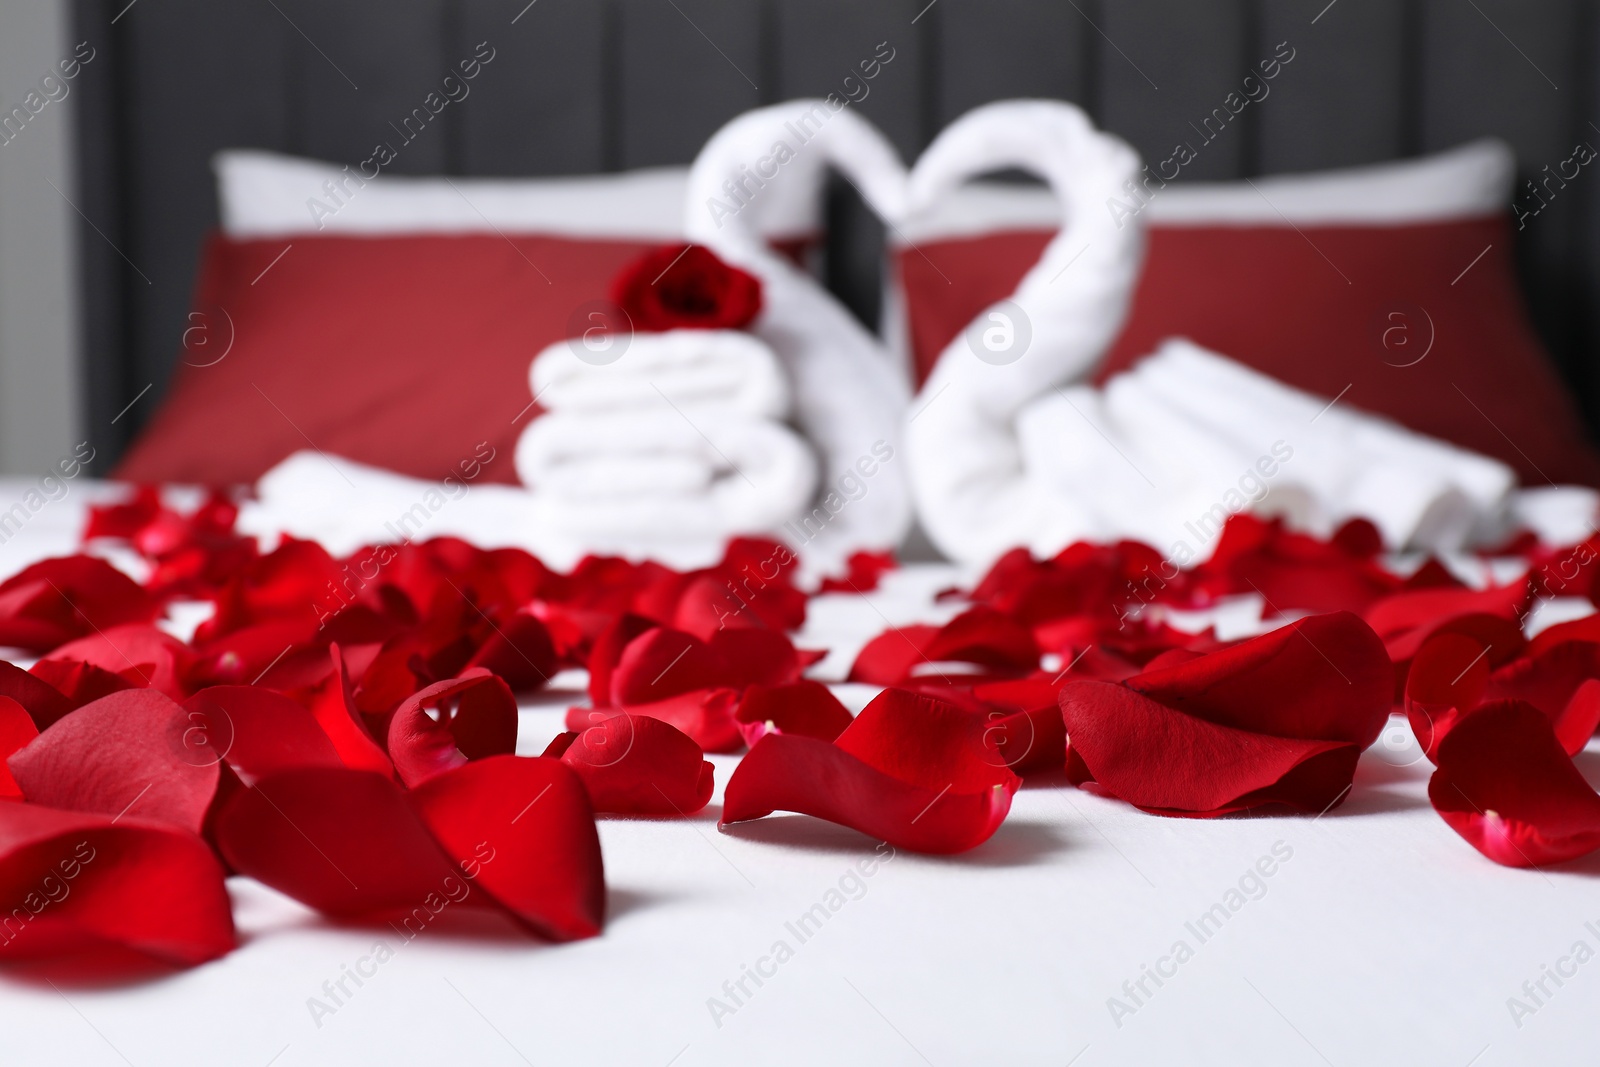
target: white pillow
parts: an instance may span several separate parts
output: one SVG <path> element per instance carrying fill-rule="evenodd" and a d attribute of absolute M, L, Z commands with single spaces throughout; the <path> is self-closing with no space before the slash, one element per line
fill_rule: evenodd
<path fill-rule="evenodd" d="M 313 234 L 346 235 L 412 233 L 526 233 L 671 241 L 684 237 L 683 218 L 688 169 L 683 167 L 650 168 L 621 173 L 563 178 L 504 179 L 380 176 L 366 180 L 357 169 L 260 150 L 223 150 L 213 158 L 224 234 L 241 239 Z M 775 198 L 763 207 L 762 230 L 773 241 L 813 237 L 820 228 L 821 206 L 815 199 Z"/>
<path fill-rule="evenodd" d="M 1142 213 L 1150 224 L 1170 226 L 1198 224 L 1280 225 L 1286 220 L 1294 224 L 1408 224 L 1500 214 L 1508 209 L 1515 175 L 1515 155 L 1508 144 L 1488 137 L 1431 156 L 1367 166 L 1226 182 L 1159 184 L 1161 160 L 1146 166 L 1145 173 L 1159 176 L 1145 183 L 1152 192 Z M 904 245 L 985 234 L 993 231 L 1054 229 L 1060 224 L 1061 206 L 1046 187 L 982 181 L 961 187 L 926 212 L 904 220 L 897 241 Z M 1137 209 L 1138 201 L 1130 194 L 1123 203 Z"/>

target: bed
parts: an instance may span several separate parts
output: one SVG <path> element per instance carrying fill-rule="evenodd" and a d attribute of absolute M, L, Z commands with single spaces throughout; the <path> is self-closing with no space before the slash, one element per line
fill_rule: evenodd
<path fill-rule="evenodd" d="M 610 1062 L 1133 1063 L 1562 1062 L 1596 1036 L 1581 988 L 1600 936 L 1589 888 L 1600 867 L 1595 854 L 1544 872 L 1489 864 L 1438 818 L 1428 797 L 1431 763 L 1401 719 L 1391 719 L 1331 805 L 1294 815 L 1163 819 L 1049 773 L 1026 780 L 995 836 L 954 858 L 913 854 L 820 819 L 784 814 L 718 828 L 737 755 L 709 755 L 717 785 L 707 808 L 686 818 L 601 818 L 606 891 L 604 936 L 562 945 L 506 936 L 502 925 L 453 912 L 415 940 L 390 925 L 330 919 L 249 877 L 226 883 L 240 946 L 216 960 L 176 973 L 109 975 L 45 963 L 2 969 L 10 1054 L 19 1062 Z M 127 497 L 102 477 L 152 416 L 184 348 L 201 243 L 218 218 L 207 160 L 220 148 L 255 147 L 344 162 L 364 155 L 370 130 L 410 113 L 419 87 L 485 39 L 500 51 L 475 96 L 399 156 L 397 173 L 483 177 L 568 175 L 688 162 L 709 132 L 746 107 L 831 88 L 876 41 L 895 41 L 895 65 L 859 106 L 910 159 L 954 116 L 993 99 L 1031 94 L 1073 100 L 1155 160 L 1194 99 L 1222 98 L 1242 69 L 1286 39 L 1301 47 L 1295 81 L 1200 156 L 1186 178 L 1225 179 L 1379 162 L 1494 134 L 1509 140 L 1530 177 L 1586 136 L 1577 97 L 1595 26 L 1586 5 L 1173 2 L 740 3 L 415 0 L 402 5 L 272 3 L 242 12 L 175 0 L 76 3 L 79 32 L 105 49 L 84 71 L 80 155 L 92 466 L 6 531 L 0 578 L 78 549 L 91 506 Z M 859 652 L 887 629 L 952 620 L 983 568 L 917 561 L 887 572 L 875 590 L 817 595 L 794 644 L 828 652 L 809 672 L 858 713 L 882 687 L 845 680 Z M 1590 192 L 1575 181 L 1517 247 L 1535 322 L 1581 404 L 1587 404 L 1593 242 L 1580 239 Z M 881 318 L 884 232 L 846 183 L 831 188 L 823 269 L 829 288 L 866 323 Z M 517 755 L 538 756 L 586 698 L 584 673 L 567 669 L 518 704 Z M 1173 619 L 1226 641 L 1270 630 L 1273 607 L 1258 590 Z M 1530 633 L 1593 614 L 1587 597 L 1545 598 L 1526 625 Z M 1449 566 L 1477 582 L 1515 577 L 1516 564 L 1460 555 Z M 205 613 L 181 610 L 162 627 L 186 636 Z M 0 482 L 0 500 L 26 500 L 37 482 Z M 1593 740 L 1573 760 L 1587 778 L 1600 769 Z M 136 555 L 101 545 L 96 550 L 139 574 Z"/>

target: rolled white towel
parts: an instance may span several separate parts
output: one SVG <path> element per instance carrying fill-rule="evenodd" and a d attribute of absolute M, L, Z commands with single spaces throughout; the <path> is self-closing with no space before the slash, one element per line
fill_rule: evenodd
<path fill-rule="evenodd" d="M 572 538 L 597 550 L 649 554 L 660 549 L 664 537 L 674 543 L 695 539 L 716 547 L 735 535 L 772 533 L 803 510 L 816 489 L 816 462 L 806 442 L 782 421 L 791 401 L 785 378 L 773 350 L 758 338 L 734 331 L 679 330 L 633 335 L 617 359 L 599 365 L 563 341 L 544 349 L 531 364 L 530 386 L 547 413 L 532 421 L 519 437 L 514 460 L 519 479 L 534 496 L 544 519 Z"/>
<path fill-rule="evenodd" d="M 534 421 L 519 440 L 514 460 L 520 479 L 547 507 L 559 526 L 580 537 L 587 531 L 620 545 L 630 533 L 643 545 L 652 542 L 663 527 L 673 528 L 675 537 L 696 536 L 722 541 L 734 535 L 770 532 L 803 510 L 816 488 L 816 462 L 805 442 L 784 424 L 727 410 L 696 409 L 697 418 L 657 400 L 656 407 L 603 414 L 552 412 Z"/>
<path fill-rule="evenodd" d="M 1155 354 L 1097 389 L 1086 385 L 1054 390 L 1024 408 L 1017 420 L 1030 509 L 999 517 L 991 544 L 1023 543 L 1040 553 L 1052 553 L 1075 540 L 1131 537 L 1199 559 L 1213 547 L 1227 516 L 1242 511 L 1284 515 L 1295 527 L 1326 535 L 1353 517 L 1373 520 L 1389 548 L 1456 552 L 1486 532 L 1502 528 L 1515 477 L 1503 464 L 1417 434 L 1349 405 L 1306 394 L 1182 339 L 1171 339 Z"/>
<path fill-rule="evenodd" d="M 770 346 L 747 333 L 736 331 L 676 330 L 659 333 L 641 333 L 630 336 L 621 354 L 602 364 L 565 340 L 551 345 L 536 356 L 529 371 L 532 393 L 547 410 L 567 412 L 608 412 L 626 408 L 658 408 L 664 396 L 682 408 L 714 406 L 754 416 L 784 418 L 790 410 L 790 393 L 781 368 Z"/>

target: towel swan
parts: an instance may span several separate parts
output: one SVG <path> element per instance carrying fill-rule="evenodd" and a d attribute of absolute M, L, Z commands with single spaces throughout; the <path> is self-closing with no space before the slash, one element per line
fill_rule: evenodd
<path fill-rule="evenodd" d="M 879 131 L 842 104 L 816 99 L 794 101 L 746 112 L 717 131 L 698 154 L 689 174 L 685 227 L 688 238 L 762 280 L 765 305 L 750 331 L 777 354 L 792 387 L 795 422 L 817 451 L 820 477 L 816 500 L 779 531 L 810 571 L 834 568 L 854 550 L 891 550 L 900 544 L 911 522 L 912 506 L 899 433 L 909 394 L 903 372 L 886 348 L 814 279 L 772 249 L 757 227 L 758 220 L 798 198 L 819 198 L 830 167 L 844 175 L 883 218 L 898 219 L 905 208 L 905 170 L 894 149 Z"/>
<path fill-rule="evenodd" d="M 1030 475 L 1015 423 L 1026 407 L 1058 386 L 1088 373 L 1113 340 L 1124 319 L 1142 259 L 1143 225 L 1138 215 L 1119 226 L 1104 205 L 1139 175 L 1139 157 L 1126 143 L 1096 130 L 1082 110 L 1062 102 L 1004 101 L 976 108 L 943 130 L 917 163 L 909 182 L 907 211 L 926 210 L 965 182 L 982 173 L 1014 166 L 1045 179 L 1064 211 L 1064 224 L 1008 301 L 987 310 L 946 348 L 912 405 L 906 429 L 908 464 L 920 520 L 933 543 L 954 560 L 987 560 L 1020 543 L 1042 549 L 1068 532 L 1090 534 L 1061 494 L 1045 492 Z"/>
<path fill-rule="evenodd" d="M 1062 209 L 1063 225 L 1010 299 L 988 309 L 947 346 L 914 403 L 905 436 L 918 515 L 934 543 L 953 559 L 982 564 L 1017 544 L 1048 555 L 1075 541 L 1138 538 L 1169 552 L 1180 564 L 1205 555 L 1229 514 L 1246 509 L 1286 515 L 1295 525 L 1325 535 L 1351 517 L 1370 518 L 1390 547 L 1450 551 L 1501 531 L 1516 480 L 1505 465 L 1299 391 L 1180 338 L 1169 339 L 1152 356 L 1098 388 L 1082 382 L 1110 347 L 1129 309 L 1145 246 L 1141 216 L 1108 210 L 1113 199 L 1123 203 L 1140 179 L 1138 155 L 1070 105 L 1046 101 L 1008 101 L 977 108 L 946 129 L 918 162 L 908 184 L 908 212 L 928 211 L 961 184 L 985 172 L 1015 166 L 1044 178 Z"/>

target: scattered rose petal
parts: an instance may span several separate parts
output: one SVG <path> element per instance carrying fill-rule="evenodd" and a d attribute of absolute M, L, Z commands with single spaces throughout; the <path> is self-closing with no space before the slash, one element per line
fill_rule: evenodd
<path fill-rule="evenodd" d="M 967 850 L 989 839 L 1004 819 L 1020 780 L 1005 767 L 1003 758 L 984 734 L 982 719 L 949 702 L 903 690 L 889 689 L 871 702 L 833 744 L 801 736 L 770 734 L 762 738 L 736 768 L 725 789 L 723 825 L 759 818 L 778 810 L 795 811 L 844 825 L 912 851 L 945 854 Z"/>
<path fill-rule="evenodd" d="M 669 724 L 692 739 L 706 752 L 731 753 L 740 751 L 744 744 L 739 724 L 734 718 L 740 695 L 739 690 L 728 688 L 710 688 L 694 690 L 658 701 L 617 707 L 569 709 L 565 720 L 568 730 L 581 730 L 615 714 L 623 713 L 654 718 Z"/>
<path fill-rule="evenodd" d="M 16 701 L 27 710 L 39 730 L 47 728 L 77 705 L 46 680 L 5 661 L 0 661 L 0 694 Z"/>
<path fill-rule="evenodd" d="M 1376 739 L 1388 717 L 1392 671 L 1377 636 L 1353 614 L 1336 613 L 1311 617 L 1231 647 L 1138 675 L 1121 684 L 1079 680 L 1063 686 L 1060 700 L 1069 742 L 1067 772 L 1079 785 L 1093 781 L 1098 788 L 1153 813 L 1208 817 L 1274 802 L 1313 812 L 1327 809 L 1349 789 L 1359 753 Z"/>
<path fill-rule="evenodd" d="M 841 578 L 827 577 L 820 584 L 819 593 L 849 593 L 862 594 L 876 590 L 883 574 L 898 568 L 898 562 L 892 551 L 878 552 L 858 551 L 851 554 L 846 564 L 846 572 Z"/>
<path fill-rule="evenodd" d="M 356 769 L 370 770 L 387 777 L 394 776 L 393 765 L 374 739 L 354 706 L 346 680 L 343 662 L 338 645 L 333 645 L 328 651 L 333 670 L 314 688 L 309 697 L 309 709 L 346 766 Z"/>
<path fill-rule="evenodd" d="M 502 678 L 476 667 L 454 679 L 431 685 L 402 702 L 391 720 L 388 733 L 388 753 L 402 782 L 413 787 L 437 774 L 465 764 L 469 760 L 515 751 L 518 722 L 516 700 Z"/>
<path fill-rule="evenodd" d="M 40 662 L 50 663 L 81 662 L 124 677 L 136 678 L 140 686 L 155 689 L 179 701 L 187 695 L 187 679 L 196 661 L 195 653 L 187 644 L 149 624 L 131 624 L 104 628 L 58 647 Z"/>
<path fill-rule="evenodd" d="M 187 740 L 191 722 L 184 708 L 155 690 L 127 690 L 99 699 L 65 716 L 8 759 L 10 770 L 28 802 L 73 811 L 98 813 L 118 819 L 125 815 L 171 823 L 198 834 L 217 789 L 219 769 L 206 751 L 197 753 Z"/>
<path fill-rule="evenodd" d="M 225 954 L 235 946 L 235 933 L 221 867 L 202 839 L 170 825 L 131 817 L 116 823 L 100 814 L 57 810 L 32 804 L 0 803 L 0 914 L 8 916 L 0 942 L 0 958 L 36 958 L 119 945 L 173 965 L 192 966 Z"/>
<path fill-rule="evenodd" d="M 1491 860 L 1506 866 L 1523 867 L 1549 865 L 1582 856 L 1600 847 L 1600 797 L 1574 766 L 1557 739 L 1547 716 L 1534 706 L 1515 700 L 1489 703 L 1465 717 L 1443 738 L 1436 750 L 1437 767 L 1429 783 L 1429 801 L 1451 828 Z"/>
<path fill-rule="evenodd" d="M 100 630 L 129 623 L 150 622 L 158 615 L 159 603 L 133 580 L 103 560 L 85 555 L 50 559 L 31 565 L 0 584 L 0 646 L 11 646 L 45 653 L 67 642 Z"/>
<path fill-rule="evenodd" d="M 851 723 L 853 716 L 826 685 L 812 680 L 801 681 L 775 686 L 753 686 L 745 691 L 733 715 L 746 744 L 752 745 L 768 732 L 809 737 L 831 742 Z"/>
<path fill-rule="evenodd" d="M 605 718 L 582 732 L 565 732 L 554 739 L 542 755 L 559 759 L 579 774 L 597 812 L 633 815 L 690 815 L 703 809 L 713 793 L 713 766 L 691 738 L 662 720 L 646 716 L 619 714 Z"/>
<path fill-rule="evenodd" d="M 0 696 L 0 761 L 5 760 L 36 738 L 39 732 L 32 717 L 23 705 L 8 697 Z M 20 798 L 22 793 L 7 765 L 0 762 L 0 799 Z"/>
<path fill-rule="evenodd" d="M 560 942 L 599 935 L 604 922 L 606 897 L 600 844 L 589 797 L 578 774 L 559 760 L 501 755 L 478 760 L 432 778 L 406 797 L 453 862 L 475 875 L 475 882 L 524 925 L 541 936 Z"/>

